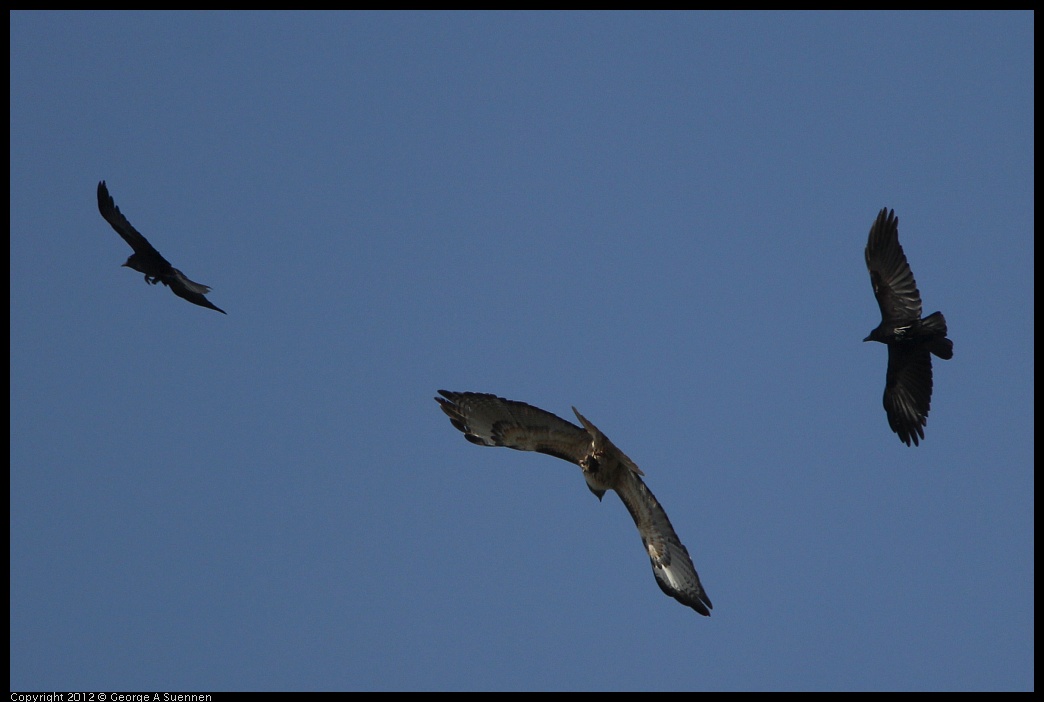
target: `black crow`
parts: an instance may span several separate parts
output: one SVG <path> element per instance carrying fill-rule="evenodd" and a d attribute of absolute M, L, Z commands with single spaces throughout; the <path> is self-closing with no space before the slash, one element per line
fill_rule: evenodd
<path fill-rule="evenodd" d="M 922 320 L 922 303 L 912 272 L 898 239 L 898 220 L 893 211 L 883 208 L 870 230 L 864 256 L 883 321 L 863 341 L 880 341 L 888 346 L 888 364 L 883 403 L 891 429 L 908 445 L 919 445 L 919 439 L 923 439 L 933 386 L 931 353 L 947 361 L 953 357 L 953 343 L 947 336 L 946 320 L 941 312 L 935 312 Z"/>
<path fill-rule="evenodd" d="M 193 282 L 179 270 L 175 268 L 133 227 L 115 204 L 107 189 L 105 180 L 98 183 L 97 195 L 99 211 L 103 217 L 132 248 L 134 252 L 123 265 L 144 274 L 145 282 L 155 285 L 160 282 L 167 286 L 178 296 L 194 304 L 228 314 L 205 298 L 205 294 L 211 290 L 208 286 Z"/>

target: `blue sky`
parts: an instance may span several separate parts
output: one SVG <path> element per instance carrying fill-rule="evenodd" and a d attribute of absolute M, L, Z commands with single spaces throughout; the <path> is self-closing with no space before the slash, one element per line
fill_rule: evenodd
<path fill-rule="evenodd" d="M 1033 15 L 1025 13 L 723 14 L 234 14 L 12 13 L 11 22 L 11 686 L 13 690 L 452 690 L 1033 689 L 1033 431 Z M 570 417 L 573 404 L 640 465 L 695 562 L 715 610 L 705 619 L 659 592 L 632 521 L 615 495 L 597 502 L 576 467 L 549 457 L 467 444 L 431 399 L 439 388 L 497 393 Z M 880 320 L 862 257 L 869 226 L 882 206 L 894 208 L 926 312 L 944 311 L 956 351 L 951 362 L 935 361 L 935 391 L 924 442 L 909 449 L 889 430 L 881 404 L 887 349 L 860 341 Z M 131 251 L 98 214 L 94 189 L 103 178 L 127 218 L 229 316 L 191 305 L 120 266 Z"/>

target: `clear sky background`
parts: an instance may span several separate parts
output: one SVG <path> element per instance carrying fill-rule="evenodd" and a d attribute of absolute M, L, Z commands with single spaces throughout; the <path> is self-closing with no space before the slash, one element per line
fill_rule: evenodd
<path fill-rule="evenodd" d="M 1034 678 L 1033 16 L 1027 13 L 723 14 L 112 14 L 11 14 L 11 688 L 16 690 L 665 689 L 1032 689 Z M 469 445 L 431 399 L 439 388 L 497 393 L 571 418 L 573 404 L 640 465 L 694 561 L 715 608 L 707 619 L 660 593 L 630 516 L 614 494 L 598 503 L 575 467 L 552 457 Z M 935 392 L 924 442 L 909 449 L 890 431 L 881 405 L 887 349 L 861 340 L 880 320 L 862 255 L 871 222 L 884 206 L 894 208 L 926 312 L 945 312 L 956 356 L 935 363 Z M 127 218 L 229 315 L 194 306 L 120 266 L 131 250 L 98 214 L 95 191 L 103 178 Z"/>

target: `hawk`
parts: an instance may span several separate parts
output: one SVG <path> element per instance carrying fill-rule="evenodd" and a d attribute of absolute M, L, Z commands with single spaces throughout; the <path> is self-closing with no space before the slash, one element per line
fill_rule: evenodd
<path fill-rule="evenodd" d="M 171 289 L 174 294 L 194 304 L 228 314 L 210 302 L 204 295 L 211 290 L 208 286 L 193 282 L 179 270 L 175 268 L 133 227 L 115 204 L 107 189 L 105 180 L 98 183 L 97 194 L 99 211 L 103 217 L 124 240 L 130 245 L 134 252 L 123 265 L 144 274 L 145 282 L 154 285 L 160 282 Z"/>
<path fill-rule="evenodd" d="M 923 319 L 921 298 L 911 270 L 898 239 L 898 220 L 893 211 L 883 208 L 871 228 L 865 250 L 865 258 L 875 296 L 881 311 L 882 321 L 863 341 L 880 341 L 888 346 L 888 362 L 883 404 L 891 428 L 907 446 L 917 445 L 923 437 L 930 406 L 933 384 L 931 354 L 948 361 L 953 355 L 953 343 L 947 336 L 946 322 L 942 313 L 938 311 Z"/>
<path fill-rule="evenodd" d="M 640 477 L 644 473 L 596 427 L 574 408 L 574 412 L 582 426 L 577 426 L 551 413 L 525 403 L 506 399 L 490 394 L 439 390 L 440 397 L 434 398 L 467 440 L 481 446 L 502 446 L 518 450 L 539 452 L 579 465 L 590 491 L 601 500 L 606 491 L 614 490 L 627 508 L 636 525 L 648 555 L 657 584 L 663 592 L 704 616 L 709 616 L 712 605 L 702 586 L 686 547 L 682 544 L 662 507 Z"/>

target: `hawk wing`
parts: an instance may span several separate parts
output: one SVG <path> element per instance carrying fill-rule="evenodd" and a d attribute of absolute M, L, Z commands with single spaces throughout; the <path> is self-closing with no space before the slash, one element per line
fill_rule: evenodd
<path fill-rule="evenodd" d="M 107 189 L 105 181 L 100 181 L 97 190 L 98 205 L 100 213 L 103 217 L 113 228 L 132 248 L 134 252 L 145 259 L 170 266 L 169 262 L 133 227 L 115 204 Z"/>
<path fill-rule="evenodd" d="M 644 483 L 639 475 L 628 470 L 616 490 L 634 520 L 649 557 L 656 582 L 664 593 L 705 616 L 709 616 L 712 605 L 700 582 L 697 572 L 685 546 L 681 542 L 661 505 Z"/>
<path fill-rule="evenodd" d="M 924 439 L 924 429 L 929 411 L 933 385 L 932 365 L 928 347 L 922 345 L 888 344 L 888 364 L 883 403 L 890 427 L 906 445 L 919 445 L 919 439 Z"/>
<path fill-rule="evenodd" d="M 462 432 L 468 441 L 483 446 L 501 446 L 523 451 L 535 451 L 556 457 L 579 465 L 591 446 L 591 436 L 584 429 L 549 412 L 522 402 L 504 399 L 492 394 L 439 390 L 440 397 L 435 398 L 456 428 Z"/>
<path fill-rule="evenodd" d="M 865 250 L 865 257 L 873 288 L 884 321 L 920 320 L 922 311 L 921 299 L 911 270 L 898 239 L 898 220 L 893 211 L 883 208 L 871 228 Z"/>

